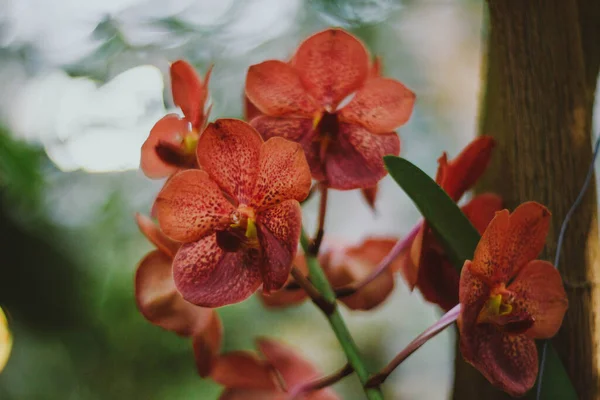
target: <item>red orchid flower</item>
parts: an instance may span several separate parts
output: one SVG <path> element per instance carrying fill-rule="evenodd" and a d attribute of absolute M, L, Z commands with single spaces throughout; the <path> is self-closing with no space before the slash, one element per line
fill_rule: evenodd
<path fill-rule="evenodd" d="M 280 288 L 287 280 L 297 248 L 301 226 L 301 211 L 299 202 L 308 196 L 311 184 L 310 171 L 300 144 L 280 138 L 272 138 L 264 142 L 258 132 L 245 122 L 233 119 L 220 119 L 208 126 L 198 140 L 197 153 L 200 170 L 188 170 L 177 173 L 165 185 L 157 197 L 155 208 L 160 227 L 169 238 L 184 243 L 175 256 L 173 263 L 173 275 L 178 290 L 187 301 L 205 307 L 217 307 L 242 301 L 254 293 L 261 284 L 266 293 Z"/>
<path fill-rule="evenodd" d="M 141 153 L 141 168 L 147 177 L 155 179 L 170 176 L 181 168 L 193 168 L 197 166 L 195 154 L 198 137 L 206 123 L 210 110 L 205 111 L 205 105 L 208 95 L 208 84 L 213 67 L 209 68 L 203 82 L 199 78 L 191 65 L 181 59 L 170 65 L 171 86 L 174 103 L 182 110 L 184 118 L 180 118 L 177 114 L 168 114 L 157 122 L 152 129 L 148 138 L 142 146 Z"/>
<path fill-rule="evenodd" d="M 425 221 L 412 244 L 411 249 L 402 266 L 402 272 L 405 280 L 411 289 L 418 287 L 425 299 L 448 311 L 458 303 L 458 290 L 459 274 L 448 259 L 443 249 L 437 240 L 428 224 Z M 436 177 L 436 181 L 448 194 L 456 202 L 460 200 L 464 193 L 472 187 L 484 172 L 491 158 L 491 152 L 494 146 L 493 138 L 486 136 L 482 136 L 471 142 L 453 161 L 449 161 L 445 152 L 438 161 L 439 165 Z M 496 212 L 502 208 L 502 199 L 496 195 L 487 193 L 475 196 L 462 210 L 480 233 L 484 231 Z"/>
<path fill-rule="evenodd" d="M 177 291 L 172 276 L 172 260 L 180 245 L 166 237 L 152 220 L 144 215 L 136 214 L 136 220 L 141 231 L 157 248 L 144 257 L 137 268 L 135 278 L 135 296 L 138 309 L 148 321 L 162 328 L 176 333 L 181 336 L 193 338 L 193 346 L 196 362 L 200 375 L 204 377 L 210 374 L 221 345 L 222 333 L 222 325 L 218 315 L 215 310 L 196 306 L 184 300 Z"/>
<path fill-rule="evenodd" d="M 372 272 L 395 245 L 396 239 L 384 237 L 380 238 L 371 237 L 366 239 L 359 244 L 351 246 L 335 245 L 329 242 L 324 244 L 319 259 L 321 266 L 332 286 L 337 289 L 363 280 Z M 353 294 L 339 299 L 351 310 L 371 310 L 385 301 L 394 288 L 393 270 L 400 267 L 392 265 L 374 280 Z M 267 307 L 278 307 L 294 305 L 302 302 L 308 297 L 302 289 L 292 290 L 283 289 L 270 295 L 261 294 L 261 299 Z M 293 264 L 303 272 L 307 272 L 306 262 L 303 254 L 298 254 Z M 291 277 L 287 283 L 294 282 Z M 394 263 L 401 263 L 400 259 Z"/>
<path fill-rule="evenodd" d="M 308 38 L 299 47 L 290 62 L 271 60 L 249 67 L 245 93 L 251 104 L 263 114 L 250 122 L 265 138 L 280 136 L 300 143 L 303 147 L 314 178 L 327 183 L 329 187 L 343 190 L 371 187 L 387 174 L 381 157 L 388 154 L 398 155 L 400 148 L 399 137 L 393 130 L 406 123 L 412 113 L 415 97 L 413 93 L 398 81 L 378 76 L 379 66 L 372 70 L 368 51 L 358 39 L 341 29 L 327 29 Z M 354 94 L 346 106 L 341 103 Z"/>
<path fill-rule="evenodd" d="M 514 396 L 522 396 L 534 385 L 538 371 L 538 357 L 534 339 L 550 338 L 555 335 L 561 325 L 568 303 L 560 274 L 550 262 L 535 259 L 543 249 L 550 222 L 550 212 L 543 206 L 535 202 L 522 203 L 511 215 L 506 209 L 497 213 L 485 231 L 477 247 L 472 261 L 466 261 L 461 273 L 459 295 L 462 309 L 458 321 L 460 333 L 460 347 L 463 357 L 483 374 L 491 383 Z"/>
<path fill-rule="evenodd" d="M 218 359 L 211 377 L 226 388 L 219 400 L 285 400 L 289 398 L 287 394 L 297 387 L 318 378 L 320 374 L 313 365 L 302 358 L 291 347 L 270 339 L 262 339 L 257 341 L 258 347 L 264 358 L 263 360 L 253 353 L 245 351 L 236 351 L 223 355 Z M 340 400 L 331 389 L 327 388 L 312 392 L 301 399 L 305 400 Z"/>

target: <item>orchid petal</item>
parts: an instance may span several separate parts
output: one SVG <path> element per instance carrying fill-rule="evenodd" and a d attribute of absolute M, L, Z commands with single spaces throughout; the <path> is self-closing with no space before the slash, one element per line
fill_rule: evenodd
<path fill-rule="evenodd" d="M 256 117 L 263 115 L 259 109 L 252 103 L 248 97 L 248 96 L 244 95 L 244 120 L 250 122 Z"/>
<path fill-rule="evenodd" d="M 485 231 L 490 222 L 494 217 L 495 213 L 503 209 L 503 201 L 500 196 L 490 193 L 485 193 L 476 196 L 465 205 L 460 208 L 481 235 Z"/>
<path fill-rule="evenodd" d="M 341 123 L 337 140 L 332 141 L 327 150 L 325 162 L 327 184 L 334 189 L 346 190 L 360 188 L 372 187 L 387 174 L 383 161 L 383 155 L 398 155 L 400 151 L 400 141 L 397 133 L 372 134 L 364 128 L 358 125 Z"/>
<path fill-rule="evenodd" d="M 215 310 L 211 310 L 211 316 L 202 331 L 194 335 L 192 344 L 197 371 L 201 377 L 207 377 L 211 374 L 216 362 L 219 351 L 221 347 L 223 332 L 223 327 L 219 316 Z"/>
<path fill-rule="evenodd" d="M 291 347 L 280 342 L 265 338 L 257 339 L 257 344 L 260 351 L 274 368 L 281 376 L 287 385 L 289 391 L 295 386 L 309 381 L 319 376 L 318 370 L 310 363 L 304 359 Z"/>
<path fill-rule="evenodd" d="M 267 295 L 262 290 L 259 298 L 266 307 L 277 308 L 295 305 L 304 302 L 308 297 L 306 291 L 300 288 L 292 289 L 287 290 L 285 286 L 281 289 L 273 292 Z M 295 267 L 306 276 L 308 273 L 308 268 L 303 254 L 297 254 L 292 265 Z M 293 277 L 289 276 L 286 282 L 286 286 L 294 281 Z"/>
<path fill-rule="evenodd" d="M 317 112 L 319 108 L 312 100 L 305 90 L 296 71 L 289 64 L 275 60 L 269 60 L 259 64 L 253 65 L 248 69 L 245 92 L 247 97 L 255 107 L 265 114 L 272 116 L 290 115 L 291 114 L 311 117 Z"/>
<path fill-rule="evenodd" d="M 180 242 L 187 242 L 196 240 L 218 228 L 226 227 L 231 219 L 231 214 L 235 209 L 223 195 L 216 184 L 209 178 L 207 173 L 199 170 L 187 170 L 174 175 L 165 185 L 159 194 L 155 203 L 157 217 L 161 230 L 169 237 Z"/>
<path fill-rule="evenodd" d="M 179 147 L 183 136 L 189 131 L 189 123 L 186 119 L 181 119 L 175 114 L 169 114 L 158 121 L 151 130 L 149 135 L 141 148 L 141 156 L 140 167 L 147 177 L 153 179 L 157 179 L 166 177 L 174 173 L 178 170 L 178 166 L 169 164 L 162 160 L 157 153 L 156 148 L 162 142 L 170 144 Z"/>
<path fill-rule="evenodd" d="M 220 356 L 217 360 L 211 374 L 211 378 L 216 382 L 228 388 L 250 389 L 261 390 L 275 390 L 277 387 L 273 367 L 268 363 L 258 358 L 255 354 L 245 351 L 233 351 Z"/>
<path fill-rule="evenodd" d="M 164 254 L 172 259 L 180 246 L 180 244 L 172 240 L 162 233 L 158 227 L 158 225 L 150 218 L 142 214 L 136 213 L 135 217 L 139 228 L 146 238 Z"/>
<path fill-rule="evenodd" d="M 225 252 L 217 245 L 216 234 L 211 234 L 195 242 L 184 244 L 180 249 L 173 262 L 173 274 L 175 283 L 178 290 L 187 301 L 200 306 L 214 308 L 243 301 L 255 292 L 262 282 L 259 267 L 259 257 L 251 251 Z"/>
<path fill-rule="evenodd" d="M 291 62 L 292 66 L 296 69 L 305 88 L 322 105 L 334 109 L 344 98 L 361 87 L 369 75 L 369 55 L 364 45 L 353 36 L 340 29 L 327 29 L 308 38 L 301 44 Z"/>
<path fill-rule="evenodd" d="M 361 189 L 361 194 L 364 199 L 369 207 L 374 211 L 376 211 L 376 209 L 375 205 L 379 188 L 379 187 L 380 186 L 376 185 L 371 187 Z"/>
<path fill-rule="evenodd" d="M 378 77 L 369 79 L 366 83 L 356 94 L 350 102 L 338 112 L 341 120 L 347 122 L 361 125 L 372 133 L 386 133 L 394 130 L 408 121 L 412 113 L 415 101 L 415 94 L 398 81 L 391 79 Z"/>
<path fill-rule="evenodd" d="M 261 390 L 245 389 L 228 389 L 223 392 L 219 398 L 219 400 L 285 400 L 289 398 L 287 394 L 283 392 L 277 392 Z"/>
<path fill-rule="evenodd" d="M 182 111 L 186 118 L 191 122 L 193 127 L 199 131 L 205 119 L 204 109 L 206 100 L 208 96 L 208 83 L 212 69 L 212 66 L 207 71 L 204 84 L 202 83 L 195 70 L 190 64 L 183 60 L 178 60 L 171 64 L 170 70 L 172 93 L 174 102 Z"/>
<path fill-rule="evenodd" d="M 233 119 L 220 119 L 212 123 L 210 123 L 199 138 L 197 155 L 199 164 L 222 189 L 241 204 L 248 204 L 257 175 L 260 150 L 263 142 L 259 133 L 244 121 Z"/>

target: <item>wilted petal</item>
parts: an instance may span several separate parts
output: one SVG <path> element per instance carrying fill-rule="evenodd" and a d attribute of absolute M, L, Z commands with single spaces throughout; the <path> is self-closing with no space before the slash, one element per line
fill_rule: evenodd
<path fill-rule="evenodd" d="M 310 191 L 312 179 L 309 167 L 301 145 L 280 137 L 275 137 L 266 141 L 260 149 L 259 171 L 252 199 L 252 206 L 259 210 L 278 204 L 285 200 L 294 199 L 298 201 L 304 200 Z"/>
<path fill-rule="evenodd" d="M 146 319 L 158 326 L 183 336 L 190 336 L 199 332 L 203 331 L 213 317 L 213 310 L 202 308 L 185 301 L 177 291 L 173 281 L 171 265 L 172 259 L 158 250 L 150 253 L 144 257 L 137 269 L 135 277 L 135 296 L 138 309 Z"/>
<path fill-rule="evenodd" d="M 211 180 L 206 172 L 198 170 L 186 170 L 175 175 L 167 182 L 157 197 L 155 204 L 156 212 L 160 228 L 169 237 L 180 242 L 188 242 L 196 240 L 220 227 L 226 226 L 230 221 L 234 208 L 223 195 L 217 185 Z"/>
<path fill-rule="evenodd" d="M 255 292 L 261 283 L 261 275 L 259 269 L 259 258 L 252 252 L 245 251 L 231 252 L 225 252 L 217 245 L 216 234 L 211 234 L 195 242 L 184 244 L 180 249 L 173 262 L 173 274 L 175 283 L 178 290 L 187 301 L 201 306 L 214 308 L 243 301 Z"/>
<path fill-rule="evenodd" d="M 482 175 L 488 166 L 495 143 L 494 138 L 487 136 L 480 136 L 471 142 L 455 159 L 448 161 L 445 152 L 438 161 L 439 165 L 437 174 L 436 181 L 448 194 L 454 201 L 458 201 L 466 191 L 470 189 Z"/>
<path fill-rule="evenodd" d="M 361 192 L 362 196 L 373 211 L 375 211 L 375 203 L 377 198 L 378 190 L 378 185 L 375 185 L 375 186 L 367 188 L 361 189 Z"/>
<path fill-rule="evenodd" d="M 490 193 L 485 193 L 480 195 L 475 196 L 471 201 L 461 208 L 463 212 L 480 234 L 483 234 L 490 222 L 494 217 L 496 212 L 502 210 L 503 206 L 503 202 L 500 196 Z"/>
<path fill-rule="evenodd" d="M 221 346 L 223 334 L 223 327 L 219 316 L 215 310 L 211 310 L 211 317 L 207 319 L 207 322 L 203 329 L 195 334 L 193 338 L 193 349 L 195 361 L 198 373 L 202 377 L 206 377 L 211 374 L 217 359 Z"/>
<path fill-rule="evenodd" d="M 176 114 L 169 114 L 158 121 L 151 130 L 147 139 L 141 147 L 141 156 L 140 167 L 146 176 L 152 179 L 156 179 L 166 177 L 176 172 L 178 167 L 164 162 L 157 153 L 156 148 L 160 141 L 179 147 L 183 136 L 189 131 L 189 122 L 184 119 L 180 119 Z"/>
<path fill-rule="evenodd" d="M 260 149 L 263 141 L 259 133 L 246 122 L 235 119 L 220 119 L 212 123 L 210 123 L 199 138 L 197 149 L 197 155 L 199 164 L 224 191 L 242 204 L 247 204 L 250 199 L 258 171 Z"/>
<path fill-rule="evenodd" d="M 508 289 L 515 294 L 516 299 L 513 305 L 513 312 L 518 313 L 522 312 L 531 316 L 534 322 L 532 327 L 525 333 L 529 336 L 538 339 L 549 338 L 555 335 L 562 323 L 563 318 L 568 306 L 568 301 L 560 273 L 550 262 L 539 260 L 533 260 L 520 270 L 513 282 L 509 285 Z"/>
<path fill-rule="evenodd" d="M 170 239 L 160 231 L 157 224 L 150 218 L 137 212 L 135 218 L 140 230 L 149 241 L 153 244 L 163 253 L 172 259 L 175 255 L 180 245 L 181 244 Z"/>
<path fill-rule="evenodd" d="M 208 94 L 208 83 L 212 68 L 211 66 L 207 72 L 204 83 L 201 82 L 195 70 L 190 64 L 183 60 L 179 60 L 171 64 L 170 71 L 172 92 L 174 103 L 179 106 L 186 117 L 193 125 L 195 129 L 199 130 L 205 119 L 204 110 L 205 104 Z"/>
<path fill-rule="evenodd" d="M 269 363 L 259 359 L 255 354 L 244 351 L 233 351 L 220 356 L 217 360 L 211 374 L 211 378 L 216 382 L 228 388 L 250 389 L 261 390 L 275 390 L 277 386 L 273 368 Z"/>
<path fill-rule="evenodd" d="M 291 269 L 292 263 L 296 255 L 301 230 L 302 218 L 300 204 L 295 200 L 286 200 L 280 204 L 269 208 L 261 213 L 258 218 L 257 223 L 259 230 L 259 238 L 263 251 L 263 260 L 261 266 L 263 285 L 263 291 L 267 293 L 279 289 L 286 283 Z"/>
<path fill-rule="evenodd" d="M 468 334 L 461 333 L 460 342 L 460 349 L 464 358 L 476 368 L 494 385 L 513 396 L 521 396 L 533 387 L 538 373 L 538 360 L 535 342 L 530 338 L 524 335 L 514 335 L 504 334 L 498 331 L 488 323 L 477 327 L 475 331 Z"/>
<path fill-rule="evenodd" d="M 385 133 L 390 132 L 407 122 L 411 115 L 414 107 L 415 98 L 415 94 L 398 81 L 386 78 L 371 78 L 367 82 L 356 94 L 349 104 L 342 108 L 339 112 L 339 116 L 342 121 L 361 125 L 372 133 Z"/>
<path fill-rule="evenodd" d="M 279 116 L 289 114 L 293 114 L 311 117 L 319 108 L 313 101 L 307 93 L 303 86 L 297 73 L 289 64 L 275 60 L 269 60 L 249 67 L 246 79 L 245 93 L 249 100 L 263 113 L 272 116 Z"/>
<path fill-rule="evenodd" d="M 13 340 L 12 335 L 8 327 L 8 322 L 4 312 L 0 307 L 0 372 L 3 370 L 7 363 L 10 356 L 12 350 Z"/>
<path fill-rule="evenodd" d="M 291 62 L 292 66 L 296 69 L 305 88 L 322 106 L 330 106 L 333 110 L 341 100 L 361 87 L 369 75 L 369 55 L 364 45 L 357 39 L 348 33 L 340 29 L 327 29 L 308 38 L 301 44 Z"/>
<path fill-rule="evenodd" d="M 334 189 L 346 190 L 359 188 L 372 187 L 387 174 L 383 161 L 383 155 L 398 155 L 400 151 L 400 141 L 398 135 L 394 132 L 382 134 L 372 134 L 364 128 L 358 125 L 341 123 L 337 140 L 332 141 L 328 148 L 325 163 L 326 177 L 328 185 Z"/>
<path fill-rule="evenodd" d="M 265 140 L 274 137 L 280 137 L 297 142 L 302 146 L 313 177 L 319 181 L 324 179 L 324 174 L 321 161 L 319 157 L 320 148 L 319 143 L 316 139 L 316 132 L 313 128 L 313 122 L 311 119 L 290 117 L 281 118 L 275 117 L 261 116 L 252 120 L 251 125 L 258 130 Z"/>

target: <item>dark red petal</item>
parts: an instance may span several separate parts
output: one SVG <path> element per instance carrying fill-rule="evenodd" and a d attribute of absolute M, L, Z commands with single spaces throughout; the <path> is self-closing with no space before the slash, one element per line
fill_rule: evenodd
<path fill-rule="evenodd" d="M 375 186 L 367 188 L 361 189 L 361 192 L 362 196 L 365 200 L 370 208 L 374 211 L 376 211 L 375 204 L 377 198 L 378 190 L 378 185 L 375 185 Z"/>
<path fill-rule="evenodd" d="M 243 389 L 228 389 L 223 392 L 219 398 L 219 400 L 285 400 L 289 398 L 287 394 L 283 392 L 267 391 L 263 390 Z"/>
<path fill-rule="evenodd" d="M 287 200 L 264 211 L 259 215 L 257 223 L 259 231 L 259 238 L 263 252 L 263 261 L 261 265 L 261 269 L 263 284 L 263 290 L 267 294 L 274 290 L 278 290 L 286 283 L 296 254 L 300 236 L 302 217 L 300 205 L 297 200 Z"/>
<path fill-rule="evenodd" d="M 462 307 L 459 319 L 459 326 L 461 329 L 461 334 L 466 334 L 470 335 L 475 329 L 477 324 L 477 320 L 482 308 L 490 297 L 491 289 L 487 284 L 478 274 L 473 262 L 467 260 L 462 269 L 459 284 L 459 301 Z"/>
<path fill-rule="evenodd" d="M 502 210 L 503 206 L 503 201 L 500 196 L 490 193 L 486 193 L 475 196 L 469 203 L 460 208 L 480 234 L 483 234 L 490 222 L 498 211 Z"/>
<path fill-rule="evenodd" d="M 411 115 L 414 107 L 415 99 L 415 94 L 398 81 L 386 78 L 373 78 L 368 80 L 364 86 L 360 89 L 349 103 L 339 111 L 339 116 L 342 121 L 361 125 L 372 133 L 386 133 L 394 130 L 407 122 Z"/>
<path fill-rule="evenodd" d="M 534 322 L 532 327 L 526 332 L 528 336 L 538 339 L 547 338 L 554 336 L 562 324 L 563 317 L 568 307 L 568 301 L 560 273 L 550 262 L 539 260 L 533 260 L 520 270 L 513 282 L 509 285 L 508 289 L 515 294 L 516 299 L 513 305 L 513 312 L 526 314 L 531 316 Z"/>
<path fill-rule="evenodd" d="M 299 384 L 305 383 L 313 379 L 319 375 L 318 370 L 310 363 L 304 359 L 291 347 L 280 342 L 270 339 L 262 338 L 257 341 L 258 348 L 268 361 L 281 376 L 287 385 L 288 391 L 292 388 Z"/>
<path fill-rule="evenodd" d="M 136 272 L 135 281 L 135 295 L 138 308 L 145 318 L 154 324 L 183 336 L 190 336 L 206 329 L 213 317 L 213 310 L 199 307 L 185 301 L 177 291 L 172 276 L 171 264 L 172 259 L 159 251 L 153 251 L 142 260 Z"/>
<path fill-rule="evenodd" d="M 216 382 L 228 388 L 268 390 L 275 390 L 277 386 L 273 368 L 269 363 L 259 359 L 255 354 L 245 351 L 233 351 L 220 356 L 217 360 L 211 374 L 211 378 Z"/>
<path fill-rule="evenodd" d="M 343 30 L 333 28 L 315 34 L 304 41 L 299 47 L 291 63 L 297 71 L 304 86 L 311 95 L 323 106 L 330 106 L 332 112 L 339 102 L 347 96 L 358 89 L 367 79 L 369 72 L 369 55 L 364 45 L 356 38 Z"/>
<path fill-rule="evenodd" d="M 261 111 L 252 103 L 248 97 L 244 94 L 244 119 L 249 122 L 256 117 L 257 117 L 262 115 Z"/>
<path fill-rule="evenodd" d="M 180 249 L 173 262 L 173 273 L 176 286 L 179 291 L 187 301 L 201 306 L 214 308 L 243 301 L 255 292 L 261 283 L 261 277 L 259 269 L 259 259 L 252 254 L 242 251 L 233 253 L 224 251 L 216 244 L 216 234 L 211 234 L 195 242 L 184 244 Z"/>
<path fill-rule="evenodd" d="M 260 149 L 259 171 L 253 195 L 251 206 L 258 211 L 291 199 L 302 201 L 307 197 L 312 184 L 310 169 L 300 144 L 278 137 L 267 139 Z"/>
<path fill-rule="evenodd" d="M 459 274 L 450 262 L 446 258 L 445 256 L 433 250 L 429 250 L 424 255 L 421 261 L 417 286 L 425 299 L 430 302 L 436 304 L 446 311 L 448 311 L 458 304 L 459 278 Z"/>
<path fill-rule="evenodd" d="M 275 117 L 261 116 L 252 120 L 251 125 L 258 130 L 265 140 L 274 137 L 280 137 L 297 142 L 302 146 L 308 163 L 310 167 L 313 178 L 317 180 L 324 180 L 324 173 L 322 167 L 322 163 L 319 157 L 319 144 L 316 138 L 316 133 L 313 127 L 313 122 L 311 119 L 290 117 L 280 118 Z"/>
<path fill-rule="evenodd" d="M 136 213 L 135 218 L 140 230 L 149 241 L 153 244 L 163 253 L 172 259 L 176 253 L 181 244 L 170 239 L 160 231 L 157 224 L 150 218 L 142 214 Z"/>
<path fill-rule="evenodd" d="M 192 342 L 195 361 L 198 372 L 201 377 L 206 377 L 211 374 L 217 359 L 221 346 L 223 334 L 223 327 L 220 319 L 215 310 L 211 310 L 212 313 L 208 323 L 203 330 L 195 334 Z"/>
<path fill-rule="evenodd" d="M 146 176 L 152 179 L 164 178 L 174 173 L 178 170 L 177 166 L 171 165 L 164 162 L 158 155 L 156 149 L 157 145 L 161 142 L 169 143 L 179 148 L 183 135 L 189 131 L 189 123 L 186 119 L 181 119 L 175 114 L 169 114 L 158 121 L 151 130 L 149 136 L 141 148 L 141 156 L 140 167 Z"/>
<path fill-rule="evenodd" d="M 203 124 L 205 116 L 204 111 L 205 104 L 208 94 L 207 88 L 212 66 L 208 69 L 204 83 L 202 83 L 195 70 L 190 64 L 183 60 L 179 60 L 171 64 L 170 71 L 172 92 L 174 103 L 181 108 L 184 115 L 192 124 L 195 129 L 199 130 Z"/>
<path fill-rule="evenodd" d="M 487 280 L 490 285 L 492 280 L 505 281 L 509 279 L 503 272 L 501 276 L 496 275 L 502 270 L 506 271 L 504 264 L 505 243 L 509 226 L 509 214 L 508 210 L 498 211 L 484 232 L 476 248 L 471 266 L 474 274 Z"/>
<path fill-rule="evenodd" d="M 224 191 L 242 204 L 248 204 L 254 187 L 258 171 L 260 150 L 263 141 L 259 133 L 246 122 L 235 119 L 221 119 L 209 124 L 199 138 L 197 149 L 197 155 L 199 164 Z"/>
<path fill-rule="evenodd" d="M 253 105 L 259 109 L 262 113 L 272 116 L 279 116 L 292 114 L 306 116 L 311 118 L 319 109 L 307 93 L 304 88 L 297 73 L 289 64 L 275 60 L 269 60 L 258 64 L 250 66 L 247 73 L 245 91 L 246 95 Z"/>
<path fill-rule="evenodd" d="M 289 276 L 285 286 L 280 290 L 273 292 L 267 295 L 261 290 L 259 298 L 266 307 L 277 308 L 290 306 L 302 303 L 307 299 L 307 295 L 305 291 L 299 287 L 292 289 L 286 289 L 287 285 L 293 283 L 294 279 L 290 276 Z M 297 254 L 294 260 L 293 265 L 301 271 L 306 276 L 308 272 L 306 261 L 303 254 Z"/>
<path fill-rule="evenodd" d="M 188 242 L 196 240 L 218 228 L 226 227 L 231 222 L 231 214 L 235 209 L 225 198 L 217 185 L 210 179 L 205 171 L 195 170 L 186 170 L 174 175 L 165 185 L 156 199 L 155 206 L 159 226 L 168 237 L 181 242 Z"/>
<path fill-rule="evenodd" d="M 327 182 L 330 188 L 344 190 L 372 187 L 387 174 L 383 161 L 383 155 L 398 155 L 400 151 L 400 141 L 398 135 L 394 132 L 382 134 L 372 134 L 364 128 L 358 125 L 341 123 L 338 136 L 330 143 L 326 155 L 325 165 Z"/>

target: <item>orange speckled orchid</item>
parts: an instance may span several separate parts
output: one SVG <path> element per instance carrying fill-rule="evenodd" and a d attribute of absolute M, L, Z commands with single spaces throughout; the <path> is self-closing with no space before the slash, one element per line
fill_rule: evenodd
<path fill-rule="evenodd" d="M 171 64 L 170 70 L 172 94 L 175 105 L 181 108 L 184 117 L 180 118 L 177 114 L 168 114 L 157 122 L 152 129 L 141 150 L 141 168 L 147 177 L 154 179 L 168 177 L 181 168 L 193 168 L 197 166 L 195 153 L 198 138 L 207 121 L 209 110 L 205 111 L 205 104 L 208 97 L 208 84 L 212 67 L 207 72 L 203 83 L 191 65 L 181 59 Z"/>
<path fill-rule="evenodd" d="M 372 68 L 368 51 L 358 39 L 341 29 L 329 29 L 311 36 L 301 44 L 290 62 L 271 60 L 249 67 L 246 82 L 246 95 L 250 103 L 245 105 L 248 115 L 262 114 L 252 119 L 251 123 L 265 138 L 280 136 L 300 143 L 303 147 L 314 178 L 325 183 L 331 188 L 343 190 L 372 187 L 387 174 L 381 157 L 388 154 L 399 155 L 400 141 L 394 130 L 408 121 L 413 109 L 415 95 L 398 81 L 379 76 L 380 66 L 378 60 Z M 350 95 L 354 95 L 346 105 L 341 105 Z"/>
<path fill-rule="evenodd" d="M 536 202 L 527 202 L 516 208 L 512 214 L 505 210 L 496 213 L 483 235 L 477 247 L 472 261 L 466 261 L 461 273 L 459 294 L 462 310 L 458 320 L 460 332 L 460 348 L 464 358 L 473 365 L 492 383 L 513 396 L 521 396 L 534 385 L 538 371 L 538 356 L 534 339 L 550 338 L 555 335 L 561 325 L 568 303 L 560 274 L 550 262 L 535 259 L 543 248 L 550 223 L 550 213 L 546 208 Z"/>
<path fill-rule="evenodd" d="M 439 244 L 427 222 L 425 222 L 415 238 L 402 266 L 402 272 L 405 279 L 410 288 L 418 287 L 425 299 L 438 305 L 446 311 L 450 309 L 458 303 L 458 292 L 459 274 L 448 259 L 443 248 Z M 491 137 L 483 136 L 476 139 L 471 143 L 452 161 L 448 161 L 445 152 L 438 161 L 439 165 L 436 177 L 436 181 L 448 194 L 454 201 L 458 201 L 466 191 L 470 189 L 482 175 L 490 160 L 494 142 Z M 496 212 L 502 208 L 502 201 L 497 195 L 487 193 L 476 196 L 461 209 L 480 233 L 484 231 Z"/>
<path fill-rule="evenodd" d="M 144 215 L 136 214 L 136 220 L 141 231 L 158 249 L 147 254 L 140 263 L 136 271 L 135 280 L 135 296 L 138 309 L 146 319 L 155 325 L 185 337 L 192 337 L 194 353 L 199 374 L 204 377 L 210 374 L 221 345 L 222 333 L 222 325 L 218 315 L 215 310 L 196 306 L 184 300 L 177 291 L 172 277 L 171 268 L 173 258 L 180 245 L 166 237 L 152 220 Z"/>
<path fill-rule="evenodd" d="M 174 257 L 173 272 L 176 286 L 185 299 L 192 303 L 206 307 L 217 307 L 242 301 L 254 293 L 261 284 L 266 293 L 280 288 L 287 280 L 297 248 L 301 226 L 300 202 L 308 195 L 311 184 L 310 171 L 300 145 L 282 138 L 272 138 L 264 143 L 258 132 L 245 122 L 233 119 L 220 119 L 208 126 L 198 140 L 197 155 L 201 170 L 188 170 L 177 173 L 166 184 L 157 197 L 155 208 L 160 227 L 165 234 L 172 239 L 184 243 Z"/>
<path fill-rule="evenodd" d="M 290 398 L 288 393 L 292 391 L 297 387 L 310 381 L 319 376 L 317 369 L 310 363 L 298 355 L 291 347 L 270 339 L 258 339 L 257 345 L 264 358 L 260 358 L 253 353 L 245 351 L 239 351 L 228 353 L 220 357 L 215 366 L 212 378 L 226 388 L 219 400 L 285 400 Z M 305 400 L 340 400 L 330 389 L 321 389 L 301 398 Z"/>

